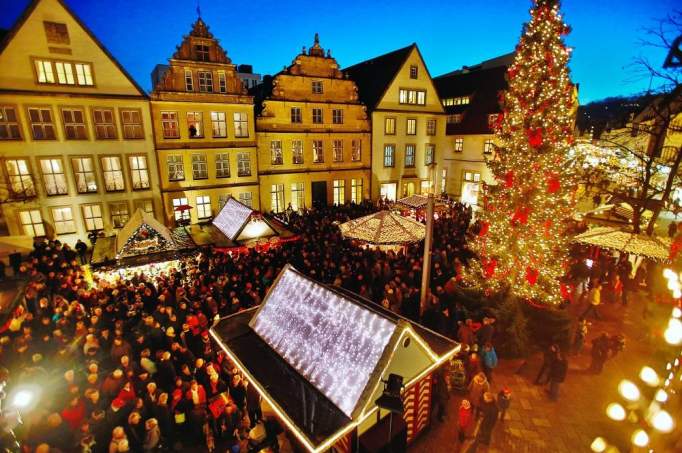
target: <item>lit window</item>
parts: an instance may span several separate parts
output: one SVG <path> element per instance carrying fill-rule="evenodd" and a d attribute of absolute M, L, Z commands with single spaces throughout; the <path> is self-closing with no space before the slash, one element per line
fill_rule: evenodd
<path fill-rule="evenodd" d="M 461 202 L 471 205 L 475 205 L 477 204 L 480 187 L 480 173 L 476 172 L 468 171 L 464 171 L 461 192 Z"/>
<path fill-rule="evenodd" d="M 111 156 L 109 157 L 102 157 L 101 161 L 103 172 L 105 187 L 106 191 L 121 191 L 125 189 L 125 186 L 120 158 L 116 156 Z"/>
<path fill-rule="evenodd" d="M 462 152 L 463 150 L 463 138 L 456 138 L 454 141 L 454 152 Z"/>
<path fill-rule="evenodd" d="M 212 213 L 210 198 L 209 196 L 196 196 L 197 213 L 197 217 L 201 219 L 211 217 Z"/>
<path fill-rule="evenodd" d="M 64 195 L 68 193 L 67 183 L 61 159 L 40 159 L 40 165 L 47 196 L 60 195 Z"/>
<path fill-rule="evenodd" d="M 227 91 L 227 86 L 226 75 L 223 71 L 218 73 L 219 85 L 219 92 L 222 93 L 226 93 Z"/>
<path fill-rule="evenodd" d="M 283 163 L 282 145 L 281 141 L 277 140 L 278 141 L 271 141 L 271 165 L 282 165 Z"/>
<path fill-rule="evenodd" d="M 345 180 L 333 180 L 333 203 L 336 205 L 343 205 L 345 202 Z"/>
<path fill-rule="evenodd" d="M 290 113 L 291 111 L 291 123 L 300 123 L 302 122 L 302 118 L 301 109 L 298 107 L 292 107 Z"/>
<path fill-rule="evenodd" d="M 230 176 L 229 153 L 217 153 L 216 156 L 216 178 L 229 178 Z"/>
<path fill-rule="evenodd" d="M 411 65 L 410 68 L 410 78 L 413 79 L 417 79 L 418 77 L 418 67 L 415 65 Z"/>
<path fill-rule="evenodd" d="M 424 91 L 417 91 L 417 104 L 420 105 L 425 105 L 426 92 Z"/>
<path fill-rule="evenodd" d="M 271 187 L 271 211 L 276 213 L 284 210 L 284 184 L 272 184 Z"/>
<path fill-rule="evenodd" d="M 384 146 L 384 167 L 394 167 L 395 161 L 395 145 L 392 144 L 388 144 Z"/>
<path fill-rule="evenodd" d="M 237 153 L 238 172 L 238 176 L 243 177 L 247 176 L 251 176 L 251 162 L 249 153 Z"/>
<path fill-rule="evenodd" d="M 299 210 L 304 207 L 304 182 L 291 183 L 291 201 L 292 209 Z"/>
<path fill-rule="evenodd" d="M 92 110 L 94 126 L 95 126 L 95 135 L 97 139 L 116 139 L 116 128 L 114 122 L 114 114 L 113 109 L 103 108 L 96 108 Z"/>
<path fill-rule="evenodd" d="M 447 193 L 446 187 L 447 177 L 447 169 L 442 169 L 441 176 L 441 192 L 443 193 Z"/>
<path fill-rule="evenodd" d="M 150 188 L 150 184 L 147 161 L 147 156 L 138 155 L 129 157 L 132 180 L 132 186 L 134 190 L 145 189 Z"/>
<path fill-rule="evenodd" d="M 312 120 L 314 124 L 322 124 L 323 122 L 323 118 L 322 109 L 318 108 L 313 108 L 312 111 Z"/>
<path fill-rule="evenodd" d="M 358 139 L 356 140 L 352 140 L 351 160 L 354 161 L 361 161 L 361 157 L 362 141 Z"/>
<path fill-rule="evenodd" d="M 226 115 L 225 112 L 211 112 L 211 118 L 213 134 L 213 138 L 222 138 L 227 137 Z"/>
<path fill-rule="evenodd" d="M 292 140 L 292 164 L 303 164 L 304 161 L 303 156 L 303 144 L 302 140 Z"/>
<path fill-rule="evenodd" d="M 436 131 L 437 121 L 434 119 L 428 119 L 426 123 L 426 131 L 427 135 L 432 136 L 436 135 Z"/>
<path fill-rule="evenodd" d="M 399 89 L 399 104 L 408 104 L 425 105 L 426 91 L 422 90 Z"/>
<path fill-rule="evenodd" d="M 179 181 L 185 179 L 184 170 L 183 157 L 180 155 L 167 155 L 167 161 L 168 179 L 171 181 Z"/>
<path fill-rule="evenodd" d="M 73 85 L 75 84 L 75 80 L 73 72 L 73 68 L 70 63 L 58 62 L 54 62 L 57 75 L 57 80 L 59 84 Z"/>
<path fill-rule="evenodd" d="M 75 222 L 73 218 L 73 213 L 71 207 L 59 207 L 51 209 L 54 222 L 54 226 L 56 234 L 71 234 L 76 232 Z"/>
<path fill-rule="evenodd" d="M 82 140 L 87 139 L 86 128 L 83 110 L 74 108 L 62 108 L 62 114 L 64 122 L 65 139 Z"/>
<path fill-rule="evenodd" d="M 179 138 L 178 117 L 177 112 L 164 111 L 166 112 L 161 112 L 161 118 L 163 134 L 163 137 L 167 139 Z"/>
<path fill-rule="evenodd" d="M 24 159 L 10 159 L 5 161 L 5 165 L 9 181 L 9 190 L 10 188 L 12 198 L 23 198 L 35 196 L 36 193 L 33 179 L 28 166 L 28 161 Z"/>
<path fill-rule="evenodd" d="M 29 108 L 28 111 L 31 124 L 32 136 L 34 140 L 53 140 L 56 139 L 51 109 L 47 108 Z"/>
<path fill-rule="evenodd" d="M 208 178 L 207 158 L 205 154 L 192 154 L 192 171 L 194 180 L 200 180 Z"/>
<path fill-rule="evenodd" d="M 417 120 L 415 119 L 407 119 L 406 126 L 406 134 L 409 135 L 416 135 L 417 131 L 416 132 L 417 124 Z"/>
<path fill-rule="evenodd" d="M 71 159 L 73 169 L 75 178 L 76 186 L 78 193 L 96 193 L 98 189 L 97 184 L 94 166 L 93 159 L 89 157 L 77 157 Z"/>
<path fill-rule="evenodd" d="M 55 83 L 55 79 L 53 70 L 52 66 L 52 62 L 43 60 L 35 60 L 35 64 L 38 81 L 38 83 Z"/>
<path fill-rule="evenodd" d="M 149 214 L 154 215 L 154 204 L 152 199 L 143 199 L 139 200 L 139 199 L 134 201 L 134 206 L 135 210 L 140 209 L 144 212 Z"/>
<path fill-rule="evenodd" d="M 334 109 L 333 108 L 332 113 L 333 124 L 343 124 L 343 110 L 341 109 Z"/>
<path fill-rule="evenodd" d="M 391 117 L 387 117 L 386 119 L 385 117 L 385 135 L 394 135 L 396 132 L 396 118 Z"/>
<path fill-rule="evenodd" d="M 235 137 L 249 137 L 247 113 L 243 112 L 234 112 L 233 115 L 235 133 Z"/>
<path fill-rule="evenodd" d="M 342 162 L 343 160 L 343 141 L 341 140 L 334 140 L 332 144 L 333 157 L 333 161 L 336 162 Z"/>
<path fill-rule="evenodd" d="M 76 63 L 75 65 L 78 84 L 86 86 L 93 86 L 93 80 L 92 75 L 91 68 L 90 64 L 80 63 Z"/>
<path fill-rule="evenodd" d="M 447 123 L 450 124 L 457 124 L 462 122 L 463 116 L 462 114 L 452 114 L 447 116 Z"/>
<path fill-rule="evenodd" d="M 252 193 L 250 192 L 242 192 L 244 193 L 239 193 L 239 201 L 243 204 L 248 207 L 252 207 L 252 202 L 253 204 L 252 197 Z"/>
<path fill-rule="evenodd" d="M 174 215 L 174 220 L 179 221 L 184 220 L 182 221 L 190 220 L 190 209 L 178 210 L 175 209 L 181 206 L 188 206 L 188 199 L 185 197 L 181 197 L 172 199 L 172 203 Z"/>
<path fill-rule="evenodd" d="M 202 112 L 187 112 L 188 134 L 190 138 L 203 138 L 203 129 Z"/>
<path fill-rule="evenodd" d="M 426 144 L 425 147 L 425 165 L 430 165 L 434 163 L 435 159 L 435 144 Z"/>
<path fill-rule="evenodd" d="M 316 163 L 323 163 L 324 161 L 323 143 L 322 140 L 313 140 L 312 142 L 313 154 L 313 162 Z"/>
<path fill-rule="evenodd" d="M 0 106 L 0 140 L 17 140 L 21 139 L 20 128 L 15 108 L 10 106 Z"/>
<path fill-rule="evenodd" d="M 410 168 L 415 166 L 416 145 L 412 144 L 407 144 L 405 147 L 405 157 L 404 166 Z"/>
<path fill-rule="evenodd" d="M 198 71 L 199 91 L 201 92 L 210 93 L 214 92 L 213 91 L 212 73 L 207 71 Z"/>
<path fill-rule="evenodd" d="M 494 150 L 494 145 L 492 140 L 491 139 L 484 141 L 484 154 L 491 154 Z"/>
<path fill-rule="evenodd" d="M 121 109 L 120 111 L 123 130 L 123 137 L 126 139 L 144 139 L 141 113 L 139 109 Z"/>
<path fill-rule="evenodd" d="M 323 92 L 323 88 L 322 81 L 312 81 L 312 93 L 315 94 L 322 94 Z"/>
<path fill-rule="evenodd" d="M 102 208 L 100 204 L 91 204 L 89 205 L 83 205 L 82 209 L 85 226 L 87 231 L 95 231 L 104 229 L 103 221 Z"/>
<path fill-rule="evenodd" d="M 45 236 L 45 230 L 41 214 L 39 210 L 23 210 L 25 211 L 20 211 L 19 215 L 20 221 L 24 234 L 33 237 L 40 237 Z"/>
<path fill-rule="evenodd" d="M 351 179 L 351 201 L 356 204 L 358 204 L 362 202 L 364 198 L 363 189 L 363 181 L 360 177 L 360 179 Z"/>
<path fill-rule="evenodd" d="M 185 70 L 185 85 L 186 91 L 190 92 L 194 90 L 193 77 L 192 71 L 190 70 Z"/>

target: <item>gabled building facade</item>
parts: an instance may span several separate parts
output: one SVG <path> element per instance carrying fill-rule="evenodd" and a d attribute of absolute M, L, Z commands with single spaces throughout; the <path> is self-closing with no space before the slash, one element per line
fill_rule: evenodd
<path fill-rule="evenodd" d="M 218 212 L 230 195 L 249 206 L 259 207 L 255 129 L 253 113 L 253 102 L 237 73 L 236 68 L 202 19 L 198 18 L 189 34 L 185 36 L 167 65 L 157 65 L 152 74 L 151 108 L 156 152 L 158 161 L 164 220 L 168 225 L 184 221 L 195 223 L 208 220 Z M 184 205 L 193 209 L 177 210 Z"/>
<path fill-rule="evenodd" d="M 416 44 L 401 49 L 360 63 L 343 70 L 345 74 L 358 85 L 360 98 L 370 111 L 372 127 L 372 172 L 371 195 L 373 200 L 381 197 L 393 200 L 418 193 L 425 193 L 431 188 L 438 193 L 442 190 L 444 175 L 440 163 L 445 145 L 445 130 L 444 111 L 429 73 Z"/>
<path fill-rule="evenodd" d="M 359 101 L 356 83 L 343 76 L 336 60 L 322 48 L 316 34 L 313 46 L 297 55 L 291 65 L 263 83 L 257 92 L 257 124 L 259 175 L 263 209 L 272 212 L 284 211 L 290 205 L 294 210 L 315 204 L 342 204 L 348 201 L 359 202 L 369 197 L 370 167 L 370 127 L 365 108 Z"/>
<path fill-rule="evenodd" d="M 56 237 L 73 244 L 77 238 L 86 239 L 89 232 L 103 230 L 107 232 L 121 228 L 137 208 L 156 214 L 160 213 L 158 173 L 154 153 L 148 98 L 144 92 L 72 11 L 60 0 L 34 0 L 0 44 L 0 211 L 0 234 Z"/>

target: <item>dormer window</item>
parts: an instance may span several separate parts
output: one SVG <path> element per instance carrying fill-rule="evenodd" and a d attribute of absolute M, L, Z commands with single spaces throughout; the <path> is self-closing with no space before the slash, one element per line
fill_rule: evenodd
<path fill-rule="evenodd" d="M 210 61 L 209 58 L 209 46 L 204 44 L 195 44 L 194 47 L 196 59 L 199 61 L 206 61 L 206 62 Z"/>
<path fill-rule="evenodd" d="M 190 92 L 194 91 L 193 84 L 193 78 L 192 71 L 190 70 L 185 70 L 185 83 L 186 91 Z"/>
<path fill-rule="evenodd" d="M 322 94 L 323 92 L 323 88 L 322 81 L 312 81 L 312 93 L 315 94 Z"/>
<path fill-rule="evenodd" d="M 417 79 L 418 77 L 418 67 L 415 65 L 411 65 L 410 68 L 410 78 L 413 79 Z"/>
<path fill-rule="evenodd" d="M 205 71 L 201 71 L 198 73 L 199 85 L 199 92 L 205 92 L 209 93 L 213 92 L 212 73 Z"/>

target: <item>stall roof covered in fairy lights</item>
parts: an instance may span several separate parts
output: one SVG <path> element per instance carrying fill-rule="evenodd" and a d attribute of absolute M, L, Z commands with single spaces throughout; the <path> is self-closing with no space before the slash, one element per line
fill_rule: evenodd
<path fill-rule="evenodd" d="M 662 261 L 668 261 L 670 256 L 671 242 L 668 238 L 639 234 L 629 231 L 611 227 L 595 227 L 574 237 L 574 242 L 597 246 L 603 248 Z"/>
<path fill-rule="evenodd" d="M 151 215 L 141 209 L 137 209 L 116 236 L 116 253 L 118 257 L 136 255 L 140 254 L 139 251 L 152 248 L 156 251 L 163 251 L 175 249 L 176 245 L 170 230 Z"/>
<path fill-rule="evenodd" d="M 231 241 L 244 241 L 264 237 L 276 236 L 277 232 L 264 216 L 230 196 L 227 201 L 216 217 L 213 220 L 213 225 L 217 228 Z"/>
<path fill-rule="evenodd" d="M 386 245 L 403 244 L 417 242 L 424 239 L 426 230 L 424 224 L 392 212 L 384 210 L 360 218 L 354 219 L 339 225 L 340 230 L 343 236 L 347 238 L 359 240 L 369 244 L 378 245 Z"/>
<path fill-rule="evenodd" d="M 374 403 L 383 391 L 382 380 L 392 373 L 403 376 L 407 387 L 422 379 L 460 350 L 458 344 L 352 293 L 316 282 L 287 264 L 274 282 L 260 306 L 222 319 L 211 330 L 211 334 L 307 451 L 314 452 L 326 451 L 337 441 L 371 416 L 377 409 Z"/>

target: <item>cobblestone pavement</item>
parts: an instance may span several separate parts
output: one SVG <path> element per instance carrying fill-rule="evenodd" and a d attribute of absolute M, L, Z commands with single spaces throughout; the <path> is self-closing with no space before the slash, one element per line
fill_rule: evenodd
<path fill-rule="evenodd" d="M 617 304 L 600 306 L 602 320 L 592 322 L 583 353 L 569 357 L 569 369 L 566 381 L 562 384 L 558 401 L 550 401 L 545 391 L 547 387 L 532 385 L 541 364 L 543 355 L 538 352 L 525 360 L 500 360 L 493 378 L 492 390 L 496 396 L 503 386 L 508 385 L 512 392 L 512 401 L 504 422 L 496 424 L 490 446 L 478 445 L 471 439 L 461 446 L 457 443 L 456 422 L 461 396 L 451 396 L 445 422 L 433 421 L 431 426 L 409 449 L 409 453 L 497 452 L 544 453 L 587 452 L 593 439 L 599 435 L 628 446 L 630 433 L 606 417 L 605 408 L 608 403 L 617 399 L 617 383 L 624 378 L 636 379 L 642 365 L 660 363 L 656 353 L 657 347 L 663 343 L 659 333 L 672 307 L 665 305 L 649 307 L 649 316 L 643 317 L 643 308 L 647 296 L 639 293 L 627 307 Z M 607 362 L 602 373 L 598 376 L 589 372 L 591 339 L 603 332 L 623 333 L 626 337 L 625 351 Z M 579 313 L 582 307 L 575 307 L 574 312 Z"/>

